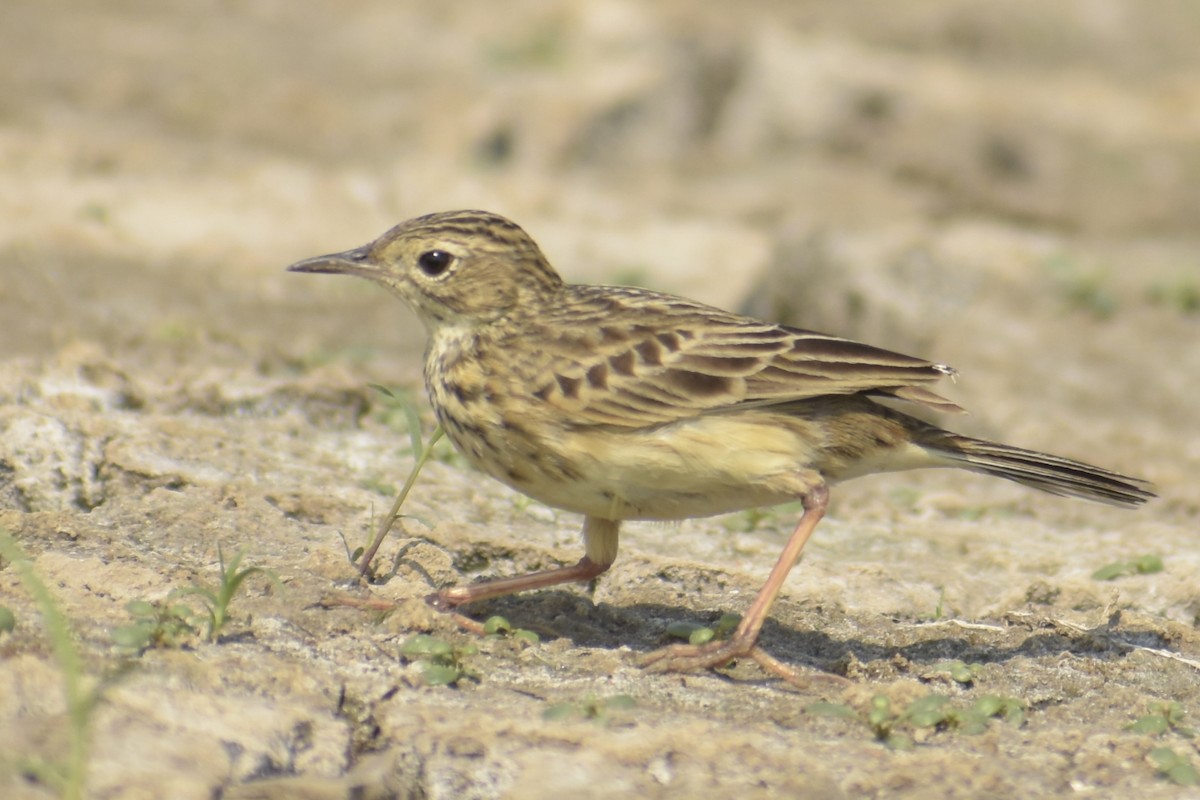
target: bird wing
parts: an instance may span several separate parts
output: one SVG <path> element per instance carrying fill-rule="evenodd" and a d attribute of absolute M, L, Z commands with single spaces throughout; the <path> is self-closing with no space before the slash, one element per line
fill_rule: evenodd
<path fill-rule="evenodd" d="M 572 301 L 541 317 L 539 339 L 547 343 L 531 372 L 520 376 L 526 392 L 564 412 L 564 417 L 577 423 L 637 428 L 655 426 L 699 415 L 773 406 L 821 396 L 863 393 L 886 395 L 949 412 L 962 409 L 923 386 L 955 373 L 950 367 L 849 340 L 752 319 L 668 295 L 615 287 L 572 286 Z"/>

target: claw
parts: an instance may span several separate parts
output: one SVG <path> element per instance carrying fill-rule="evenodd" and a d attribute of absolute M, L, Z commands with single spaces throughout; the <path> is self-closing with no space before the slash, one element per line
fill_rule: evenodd
<path fill-rule="evenodd" d="M 699 645 L 676 644 L 654 651 L 641 660 L 641 664 L 648 672 L 692 672 L 724 666 L 736 658 L 749 657 L 766 672 L 800 689 L 809 689 L 815 682 L 828 682 L 840 687 L 849 686 L 852 682 L 840 676 L 824 673 L 801 674 L 772 656 L 751 641 L 739 641 L 736 637 L 730 640 Z"/>
<path fill-rule="evenodd" d="M 443 612 L 449 612 L 460 604 L 447 596 L 445 590 L 428 594 L 424 598 L 425 602 L 434 609 Z"/>

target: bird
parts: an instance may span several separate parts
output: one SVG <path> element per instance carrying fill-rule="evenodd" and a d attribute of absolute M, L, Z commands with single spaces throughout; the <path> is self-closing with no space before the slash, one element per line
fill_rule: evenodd
<path fill-rule="evenodd" d="M 572 582 L 589 581 L 606 572 L 617 558 L 619 531 L 624 520 L 683 520 L 800 500 L 803 511 L 773 568 L 731 636 L 701 644 L 674 644 L 652 651 L 642 661 L 651 671 L 691 672 L 722 667 L 747 657 L 791 681 L 797 674 L 758 646 L 760 631 L 787 577 L 827 509 L 831 485 L 873 473 L 932 467 L 958 468 L 1014 481 L 1050 493 L 1132 508 L 1157 496 L 1149 482 L 1071 459 L 950 432 L 905 411 L 963 412 L 929 387 L 957 373 L 947 365 L 843 338 L 744 316 L 685 298 L 642 288 L 566 283 L 524 228 L 498 214 L 475 209 L 425 214 L 398 224 L 365 246 L 295 262 L 288 271 L 358 276 L 380 285 L 409 306 L 427 330 L 423 380 L 437 420 L 454 446 L 473 467 L 544 504 L 582 515 L 583 556 L 575 565 L 441 589 L 425 599 L 443 612 L 480 600 Z"/>

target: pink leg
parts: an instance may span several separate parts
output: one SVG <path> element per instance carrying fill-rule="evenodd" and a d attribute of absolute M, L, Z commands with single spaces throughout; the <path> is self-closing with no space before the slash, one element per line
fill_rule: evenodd
<path fill-rule="evenodd" d="M 532 573 L 520 576 L 485 581 L 465 586 L 448 588 L 431 594 L 425 598 L 427 603 L 440 610 L 450 610 L 466 603 L 565 583 L 590 580 L 606 571 L 617 557 L 619 521 L 586 517 L 583 529 L 586 553 L 575 565 Z"/>
<path fill-rule="evenodd" d="M 603 573 L 609 568 L 610 564 L 597 564 L 585 555 L 575 565 L 532 573 L 516 577 L 491 580 L 463 586 L 449 588 L 426 596 L 426 602 L 440 610 L 448 610 L 470 602 L 577 581 L 587 581 Z"/>
<path fill-rule="evenodd" d="M 812 490 L 803 498 L 804 512 L 769 576 L 730 639 L 699 645 L 672 645 L 653 652 L 644 659 L 643 664 L 652 671 L 664 672 L 668 671 L 683 672 L 719 667 L 738 657 L 750 656 L 766 670 L 787 680 L 799 682 L 796 673 L 758 648 L 756 643 L 768 613 L 776 599 L 788 574 L 796 563 L 805 545 L 825 513 L 828 502 L 828 488 L 823 483 Z"/>

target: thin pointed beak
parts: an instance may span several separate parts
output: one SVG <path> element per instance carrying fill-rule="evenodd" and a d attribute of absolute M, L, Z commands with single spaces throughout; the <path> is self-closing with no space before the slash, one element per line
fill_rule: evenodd
<path fill-rule="evenodd" d="M 364 246 L 343 252 L 314 257 L 297 262 L 287 267 L 287 271 L 309 273 L 354 275 L 374 280 L 378 279 L 383 271 L 372 261 L 369 244 Z"/>

